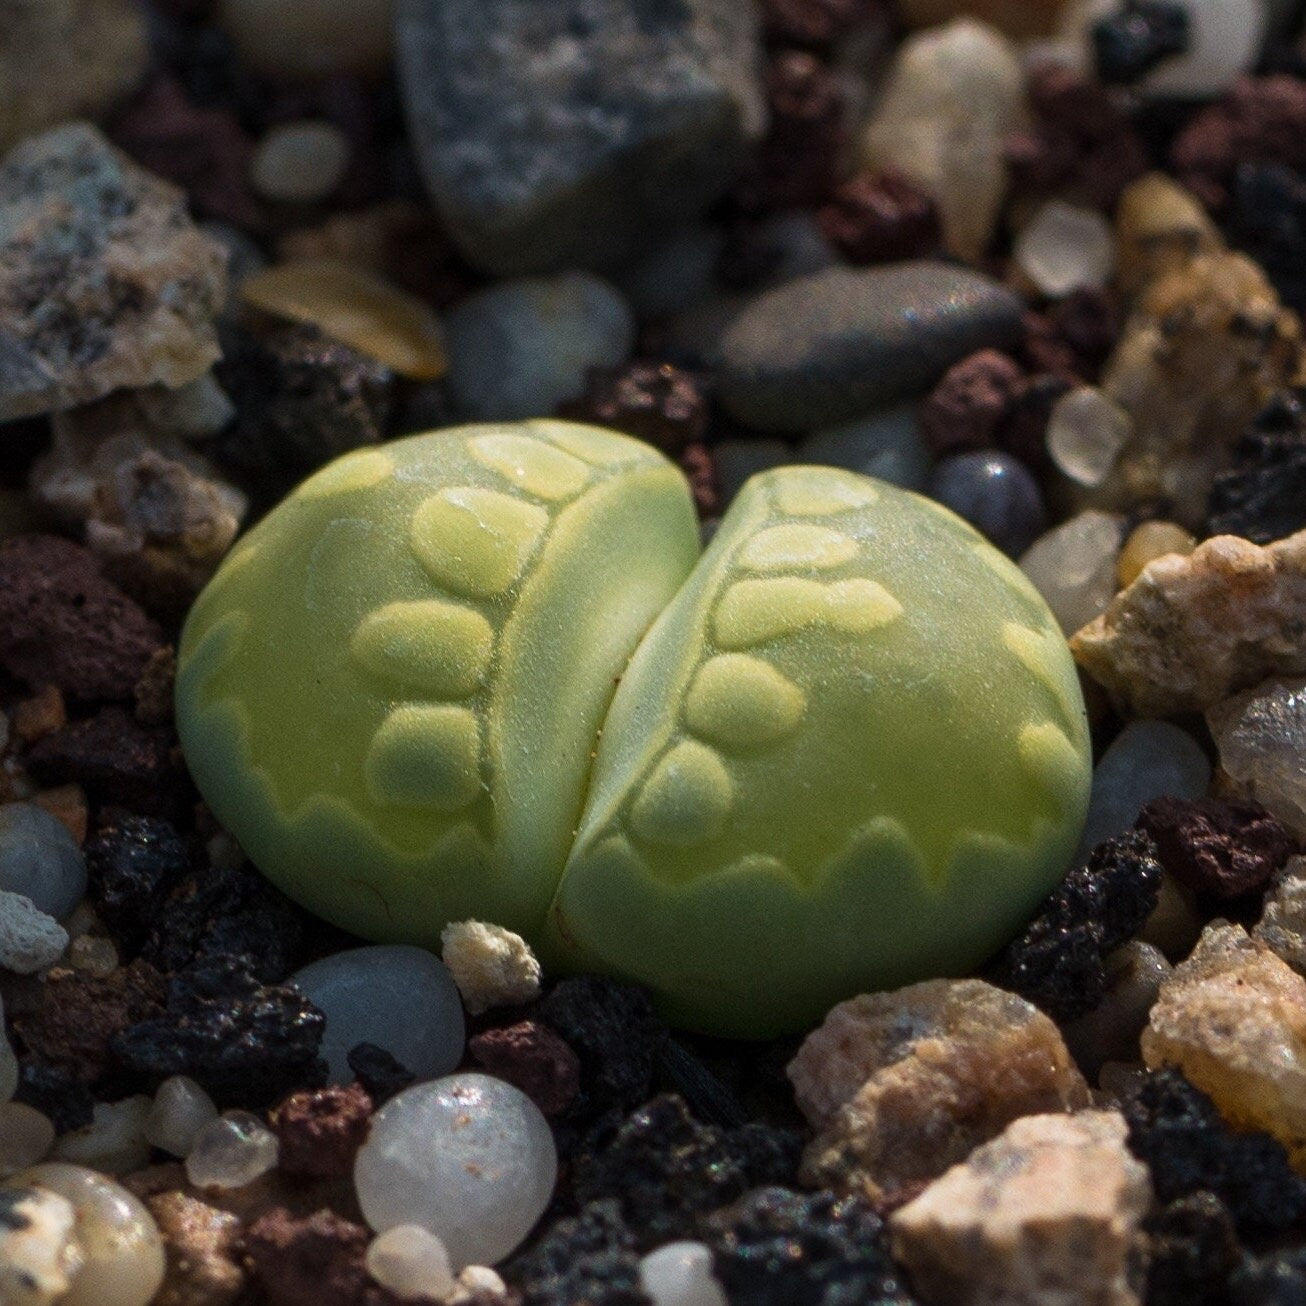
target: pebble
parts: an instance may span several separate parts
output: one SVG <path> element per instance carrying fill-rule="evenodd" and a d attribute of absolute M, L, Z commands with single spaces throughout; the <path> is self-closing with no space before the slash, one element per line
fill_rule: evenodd
<path fill-rule="evenodd" d="M 733 320 L 722 340 L 721 399 L 738 421 L 761 431 L 803 430 L 859 418 L 890 402 L 919 395 L 953 364 L 979 350 L 1013 343 L 1020 333 L 1021 303 L 998 283 L 978 273 L 936 262 L 911 262 L 864 269 L 833 268 L 791 281 L 756 298 Z"/>
<path fill-rule="evenodd" d="M 1215 476 L 1208 508 L 1206 535 L 1232 534 L 1263 545 L 1306 529 L 1306 411 L 1298 392 L 1289 392 L 1274 399 L 1237 446 L 1233 465 Z"/>
<path fill-rule="evenodd" d="M 1102 83 L 1109 85 L 1125 85 L 1138 81 L 1158 65 L 1188 52 L 1194 36 L 1189 8 L 1177 0 L 1129 0 L 1116 10 L 1097 20 L 1090 29 L 1097 73 Z"/>
<path fill-rule="evenodd" d="M 186 1175 L 190 1183 L 200 1188 L 238 1189 L 246 1186 L 275 1168 L 278 1162 L 279 1144 L 276 1135 L 266 1128 L 258 1116 L 246 1111 L 232 1110 L 210 1121 L 199 1129 L 185 1158 Z"/>
<path fill-rule="evenodd" d="M 712 454 L 717 488 L 723 510 L 727 506 L 752 475 L 795 461 L 793 447 L 781 440 L 760 439 L 727 439 L 713 446 Z"/>
<path fill-rule="evenodd" d="M 1090 386 L 1081 386 L 1067 392 L 1052 408 L 1045 440 L 1047 451 L 1057 469 L 1077 484 L 1088 486 L 1100 485 L 1112 469 L 1132 430 L 1132 423 L 1127 413 L 1101 390 Z"/>
<path fill-rule="evenodd" d="M 19 1064 L 15 1053 L 10 1043 L 4 1019 L 4 1000 L 0 996 L 0 1104 L 8 1103 L 13 1098 L 19 1083 Z"/>
<path fill-rule="evenodd" d="M 1198 198 L 1165 174 L 1153 171 L 1130 185 L 1122 194 L 1116 215 L 1117 281 L 1122 291 L 1131 297 L 1165 275 L 1182 269 L 1198 255 L 1216 253 L 1224 248 L 1220 233 Z"/>
<path fill-rule="evenodd" d="M 962 13 L 970 14 L 1014 38 L 1053 37 L 1060 29 L 1066 10 L 1074 8 L 1069 0 L 1048 0 L 1033 6 L 1026 0 L 899 0 L 895 11 L 911 28 L 931 28 L 952 20 Z"/>
<path fill-rule="evenodd" d="M 920 407 L 920 425 L 925 444 L 938 455 L 992 447 L 997 442 L 1000 428 L 1009 425 L 1018 401 L 1027 389 L 1028 383 L 1020 366 L 1008 356 L 995 350 L 984 350 L 969 356 L 949 369 Z"/>
<path fill-rule="evenodd" d="M 251 181 L 255 191 L 268 201 L 312 205 L 326 200 L 340 185 L 351 162 L 351 144 L 345 133 L 332 124 L 324 121 L 306 120 L 281 124 L 271 130 L 259 141 L 250 164 Z"/>
<path fill-rule="evenodd" d="M 182 192 L 135 165 L 88 123 L 72 123 L 24 140 L 0 165 L 0 422 L 61 410 L 93 401 L 120 387 L 179 386 L 206 373 L 220 355 L 213 323 L 226 297 L 225 261 L 220 247 L 201 233 L 187 215 Z M 57 313 L 81 323 L 74 349 L 65 333 L 48 327 Z M 29 292 L 34 266 L 46 269 L 38 297 Z"/>
<path fill-rule="evenodd" d="M 290 6 L 279 0 L 221 0 L 220 20 L 224 29 L 231 35 L 245 61 L 276 80 L 323 79 L 340 74 L 372 75 L 382 73 L 391 59 L 393 0 L 301 0 Z"/>
<path fill-rule="evenodd" d="M 1117 583 L 1122 590 L 1129 587 L 1152 561 L 1170 554 L 1189 556 L 1197 546 L 1196 538 L 1177 524 L 1164 521 L 1146 521 L 1135 528 L 1127 538 L 1117 561 Z"/>
<path fill-rule="evenodd" d="M 370 1241 L 366 1254 L 366 1269 L 376 1282 L 402 1298 L 432 1298 L 442 1302 L 454 1293 L 456 1284 L 445 1245 L 437 1236 L 419 1225 L 397 1225 Z"/>
<path fill-rule="evenodd" d="M 1016 47 L 996 29 L 968 18 L 961 18 L 907 38 L 897 50 L 882 98 L 859 139 L 860 162 L 866 169 L 898 173 L 930 195 L 940 207 L 947 251 L 970 262 L 979 259 L 992 236 L 1003 201 L 1008 176 L 1004 147 L 1005 137 L 1022 123 L 1025 113 L 1025 76 Z"/>
<path fill-rule="evenodd" d="M 242 300 L 265 312 L 313 326 L 330 338 L 342 342 L 402 376 L 418 381 L 433 381 L 444 377 L 447 367 L 443 326 L 429 305 L 381 277 L 330 257 L 298 259 L 278 264 L 248 278 L 241 287 Z"/>
<path fill-rule="evenodd" d="M 13 1185 L 0 1188 L 0 1259 L 0 1300 L 7 1306 L 47 1306 L 63 1300 L 83 1264 L 84 1256 L 76 1232 L 77 1212 L 65 1197 L 41 1187 Z"/>
<path fill-rule="evenodd" d="M 938 208 L 931 196 L 895 173 L 860 172 L 833 188 L 817 214 L 824 237 L 853 264 L 864 265 L 927 257 L 938 253 L 943 240 Z"/>
<path fill-rule="evenodd" d="M 657 0 L 545 0 L 535 4 L 484 6 L 479 0 L 398 0 L 397 15 L 398 68 L 414 148 L 427 189 L 453 236 L 472 260 L 503 276 L 581 267 L 606 268 L 620 265 L 723 195 L 748 150 L 763 134 L 766 120 L 755 10 L 731 0 L 692 0 L 669 8 Z"/>
<path fill-rule="evenodd" d="M 1088 1090 L 1052 1020 L 1025 1000 L 977 979 L 928 981 L 893 992 L 865 995 L 837 1005 L 803 1044 L 788 1069 L 797 1103 L 816 1133 L 805 1152 L 800 1176 L 806 1184 L 861 1194 L 872 1201 L 890 1199 L 938 1176 L 1021 1115 L 1087 1106 Z"/>
<path fill-rule="evenodd" d="M 1083 856 L 1096 845 L 1131 828 L 1145 804 L 1160 797 L 1199 798 L 1206 794 L 1212 772 L 1206 754 L 1190 734 L 1169 722 L 1150 720 L 1135 720 L 1128 723 L 1101 756 L 1094 770 L 1089 808 L 1079 850 Z"/>
<path fill-rule="evenodd" d="M 1306 679 L 1268 680 L 1251 691 L 1219 703 L 1207 712 L 1207 722 L 1216 743 L 1221 768 L 1244 795 L 1260 803 L 1300 839 L 1306 839 L 1306 769 L 1301 761 L 1306 755 Z"/>
<path fill-rule="evenodd" d="M 1284 1144 L 1295 1169 L 1306 1162 L 1306 1069 L 1301 1052 L 1301 1031 L 1306 1021 L 1306 981 L 1262 943 L 1250 937 L 1242 927 L 1218 920 L 1207 927 L 1193 952 L 1164 982 L 1140 1044 L 1148 1067 L 1174 1066 L 1211 1098 L 1233 1128 L 1265 1130 Z"/>
<path fill-rule="evenodd" d="M 269 1113 L 269 1124 L 279 1141 L 279 1167 L 284 1174 L 332 1179 L 346 1177 L 351 1173 L 358 1149 L 366 1138 L 374 1108 L 373 1098 L 361 1083 L 294 1092 Z"/>
<path fill-rule="evenodd" d="M 927 484 L 927 494 L 969 522 L 1001 550 L 1011 556 L 1018 556 L 1030 546 L 1047 525 L 1047 515 L 1039 484 L 1024 463 L 1009 454 L 994 450 L 958 454 L 944 459 L 937 464 Z"/>
<path fill-rule="evenodd" d="M 1250 71 L 1256 60 L 1266 33 L 1268 20 L 1264 0 L 1171 0 L 1188 13 L 1188 37 L 1186 50 L 1163 62 L 1143 78 L 1137 89 L 1149 97 L 1209 98 L 1227 90 L 1241 74 Z"/>
<path fill-rule="evenodd" d="M 1063 1035 L 1076 1063 L 1089 1081 L 1095 1083 L 1104 1064 L 1111 1062 L 1131 1062 L 1139 1059 L 1139 1039 L 1164 980 L 1171 970 L 1170 964 L 1158 948 L 1139 940 L 1131 940 L 1105 958 L 1106 992 L 1101 1002 L 1089 1013 L 1063 1026 Z"/>
<path fill-rule="evenodd" d="M 95 1102 L 90 1126 L 61 1134 L 52 1153 L 53 1159 L 82 1165 L 107 1174 L 121 1175 L 143 1168 L 150 1160 L 150 1147 L 145 1130 L 152 1099 L 144 1095 L 135 1095 L 113 1102 Z"/>
<path fill-rule="evenodd" d="M 87 882 L 86 864 L 80 850 L 63 824 L 41 808 L 29 803 L 0 804 L 0 890 L 9 895 L 20 895 L 28 899 L 38 911 L 57 920 L 67 918 L 85 894 Z"/>
<path fill-rule="evenodd" d="M 626 361 L 635 342 L 635 322 L 629 307 L 614 286 L 590 273 L 573 271 L 551 276 L 504 281 L 464 299 L 448 315 L 449 387 L 459 416 L 469 421 L 495 421 L 548 416 L 561 404 L 584 395 L 589 369 L 614 367 Z"/>
<path fill-rule="evenodd" d="M 0 1101 L 0 1178 L 29 1167 L 43 1160 L 48 1154 L 55 1141 L 55 1127 L 47 1115 L 27 1104 L 13 1101 Z"/>
<path fill-rule="evenodd" d="M 422 1081 L 452 1072 L 462 1057 L 465 1039 L 463 1009 L 455 979 L 447 967 L 429 951 L 409 945 L 378 945 L 342 951 L 312 963 L 294 974 L 290 981 L 327 1019 L 320 1052 L 327 1062 L 330 1083 L 347 1084 L 354 1078 L 346 1054 L 359 1043 L 370 1043 L 386 1050 Z"/>
<path fill-rule="evenodd" d="M 725 237 L 720 226 L 696 221 L 683 226 L 639 258 L 612 273 L 612 280 L 641 321 L 666 317 L 687 309 L 710 293 L 715 285 L 717 267 L 723 252 Z"/>
<path fill-rule="evenodd" d="M 48 968 L 60 959 L 68 944 L 68 935 L 55 919 L 35 907 L 29 897 L 0 890 L 0 967 L 22 975 L 30 975 Z"/>
<path fill-rule="evenodd" d="M 1074 1116 L 1034 1115 L 1015 1121 L 997 1138 L 976 1150 L 964 1164 L 954 1167 L 889 1219 L 893 1251 L 909 1272 L 913 1287 L 925 1302 L 942 1306 L 1046 1306 L 1053 1301 L 1098 1306 L 1138 1306 L 1140 1297 L 1134 1286 L 1135 1243 L 1153 1198 L 1147 1168 L 1126 1149 L 1127 1123 L 1118 1112 L 1087 1111 Z"/>
<path fill-rule="evenodd" d="M 1252 937 L 1267 946 L 1298 973 L 1306 977 L 1306 857 L 1299 856 L 1289 859 L 1265 898 L 1261 918 L 1252 930 Z"/>
<path fill-rule="evenodd" d="M 248 1283 L 243 1263 L 242 1221 L 236 1216 L 176 1189 L 144 1197 L 164 1241 L 168 1261 L 164 1283 L 151 1306 L 233 1306 L 241 1300 Z"/>
<path fill-rule="evenodd" d="M 475 1016 L 498 1007 L 529 1003 L 540 995 L 541 966 L 524 938 L 504 927 L 479 921 L 464 921 L 448 924 L 441 932 L 442 960 L 452 976 L 467 1010 Z"/>
<path fill-rule="evenodd" d="M 384 1232 L 399 1225 L 417 1223 L 442 1238 L 453 1266 L 493 1265 L 520 1245 L 550 1201 L 557 1173 L 557 1154 L 549 1125 L 536 1106 L 520 1091 L 498 1080 L 475 1073 L 463 1073 L 407 1089 L 388 1102 L 374 1117 L 370 1136 L 358 1154 L 355 1170 L 356 1193 L 365 1218 L 375 1231 Z"/>
<path fill-rule="evenodd" d="M 1157 559 L 1094 620 L 1073 636 L 1070 646 L 1079 666 L 1106 689 L 1116 706 L 1137 716 L 1167 716 L 1203 710 L 1269 676 L 1306 675 L 1306 642 L 1299 636 L 1306 618 L 1306 530 L 1263 548 L 1234 536 L 1214 537 L 1186 556 L 1177 554 Z"/>
<path fill-rule="evenodd" d="M 1114 264 L 1115 239 L 1112 227 L 1105 217 L 1097 211 L 1053 200 L 1041 207 L 1016 239 L 1013 252 L 1017 264 L 1041 294 L 1059 299 L 1077 289 L 1101 289 L 1109 283 Z"/>
<path fill-rule="evenodd" d="M 61 1162 L 47 1162 L 20 1173 L 10 1181 L 14 1186 L 33 1185 L 67 1199 L 75 1211 L 75 1235 L 83 1254 L 83 1266 L 73 1279 L 71 1290 L 58 1300 L 60 1306 L 147 1306 L 164 1279 L 165 1255 L 158 1228 L 145 1205 L 116 1181 L 89 1168 Z"/>
<path fill-rule="evenodd" d="M 640 1287 L 656 1306 L 727 1306 L 727 1300 L 721 1285 L 713 1276 L 712 1250 L 703 1242 L 681 1241 L 667 1244 L 646 1255 L 640 1260 L 638 1268 Z"/>
<path fill-rule="evenodd" d="M 183 1160 L 190 1152 L 200 1131 L 218 1116 L 218 1109 L 211 1098 L 197 1082 L 185 1076 L 175 1075 L 163 1080 L 156 1092 L 145 1123 L 145 1134 L 149 1144 Z"/>
<path fill-rule="evenodd" d="M 868 417 L 816 430 L 798 443 L 794 462 L 842 467 L 915 491 L 923 490 L 928 476 L 931 460 L 921 436 L 916 404 L 906 404 L 882 410 Z"/>
<path fill-rule="evenodd" d="M 1115 576 L 1117 556 L 1124 530 L 1124 519 L 1118 515 L 1086 510 L 1054 527 L 1036 540 L 1019 560 L 1020 567 L 1048 604 L 1065 633 L 1069 635 L 1104 612 L 1116 592 Z"/>

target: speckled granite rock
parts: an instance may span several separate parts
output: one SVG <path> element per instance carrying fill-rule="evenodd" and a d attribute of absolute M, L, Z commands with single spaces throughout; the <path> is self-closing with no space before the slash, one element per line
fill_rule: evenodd
<path fill-rule="evenodd" d="M 908 1268 L 914 1289 L 930 1304 L 959 1306 L 1138 1306 L 1142 1279 L 1133 1258 L 1135 1237 L 1152 1199 L 1147 1168 L 1132 1156 L 1125 1145 L 1127 1126 L 1119 1112 L 1089 1111 L 1076 1115 L 1037 1115 L 1015 1121 L 1001 1136 L 975 1150 L 965 1163 L 954 1167 L 890 1219 L 894 1255 Z"/>
<path fill-rule="evenodd" d="M 120 387 L 181 386 L 206 372 L 219 355 L 213 322 L 226 297 L 225 257 L 220 246 L 198 231 L 187 215 L 183 193 L 134 165 L 90 125 L 77 122 L 24 141 L 0 165 L 0 422 L 91 402 Z"/>
<path fill-rule="evenodd" d="M 580 267 L 607 268 L 628 257 L 723 194 L 750 144 L 759 140 L 765 123 L 754 7 L 726 0 L 536 0 L 399 0 L 397 7 L 398 62 L 414 144 L 428 189 L 455 239 L 473 260 L 502 275 Z"/>

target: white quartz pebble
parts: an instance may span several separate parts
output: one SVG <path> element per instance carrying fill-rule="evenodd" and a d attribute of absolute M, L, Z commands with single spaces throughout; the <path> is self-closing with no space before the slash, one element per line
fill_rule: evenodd
<path fill-rule="evenodd" d="M 404 1298 L 428 1297 L 441 1301 L 454 1292 L 456 1285 L 447 1250 L 439 1237 L 419 1225 L 399 1225 L 373 1238 L 366 1252 L 366 1268 L 375 1282 Z"/>
<path fill-rule="evenodd" d="M 26 896 L 42 911 L 60 921 L 68 916 L 84 894 L 86 886 L 86 867 L 81 851 L 65 826 L 45 810 L 29 803 L 0 804 L 0 889 Z"/>
<path fill-rule="evenodd" d="M 184 1158 L 189 1154 L 200 1131 L 218 1116 L 218 1109 L 203 1087 L 187 1076 L 174 1076 L 165 1080 L 156 1091 L 145 1126 L 147 1140 L 153 1145 L 175 1157 Z"/>
<path fill-rule="evenodd" d="M 60 1136 L 54 1150 L 55 1159 L 86 1166 L 108 1174 L 121 1174 L 142 1168 L 149 1163 L 150 1147 L 144 1128 L 153 1102 L 147 1095 L 136 1095 L 116 1102 L 96 1102 L 93 1108 L 93 1119 L 90 1125 Z"/>
<path fill-rule="evenodd" d="M 1058 298 L 1078 289 L 1100 289 L 1108 283 L 1114 264 L 1115 238 L 1111 224 L 1099 211 L 1052 200 L 1042 206 L 1015 241 L 1014 254 L 1017 264 L 1043 295 Z"/>
<path fill-rule="evenodd" d="M 185 1159 L 186 1176 L 194 1186 L 227 1189 L 242 1188 L 275 1167 L 278 1161 L 279 1141 L 253 1113 L 232 1110 L 211 1121 L 199 1130 Z"/>
<path fill-rule="evenodd" d="M 222 0 L 219 18 L 246 60 L 262 71 L 284 81 L 297 78 L 324 78 L 339 74 L 372 74 L 383 70 L 391 57 L 393 0 Z"/>
<path fill-rule="evenodd" d="M 353 1081 L 346 1054 L 359 1043 L 371 1043 L 387 1051 L 420 1080 L 436 1078 L 453 1070 L 461 1060 L 465 1041 L 465 1021 L 458 989 L 447 967 L 429 951 L 409 945 L 377 945 L 338 952 L 302 968 L 290 980 L 327 1018 L 320 1054 L 327 1060 L 330 1083 L 343 1084 Z"/>
<path fill-rule="evenodd" d="M 49 1117 L 25 1103 L 9 1101 L 0 1103 L 0 1179 L 36 1164 L 47 1156 L 55 1140 L 55 1129 Z"/>
<path fill-rule="evenodd" d="M 681 1241 L 668 1244 L 643 1257 L 639 1264 L 640 1287 L 656 1306 L 727 1306 L 727 1299 L 719 1282 L 712 1275 L 712 1253 L 705 1244 L 692 1241 Z"/>
<path fill-rule="evenodd" d="M 438 1235 L 447 1248 L 452 1266 L 496 1263 L 519 1247 L 549 1202 L 557 1174 L 557 1154 L 550 1127 L 536 1105 L 517 1088 L 484 1074 L 464 1073 L 406 1089 L 383 1106 L 373 1119 L 370 1135 L 356 1156 L 355 1183 L 360 1207 L 369 1225 L 379 1233 L 404 1224 L 418 1224 Z"/>
<path fill-rule="evenodd" d="M 1081 385 L 1058 399 L 1051 412 L 1045 442 L 1052 461 L 1063 474 L 1080 485 L 1091 487 L 1103 484 L 1134 427 L 1126 412 L 1099 388 Z"/>
<path fill-rule="evenodd" d="M 1201 98 L 1218 95 L 1254 65 L 1267 29 L 1267 16 L 1264 0 L 1177 0 L 1189 13 L 1189 38 L 1187 51 L 1162 61 L 1137 87 L 1145 95 Z"/>
<path fill-rule="evenodd" d="M 324 200 L 334 192 L 343 179 L 350 161 L 351 143 L 341 130 L 329 122 L 306 120 L 281 124 L 273 128 L 259 141 L 250 165 L 250 176 L 254 189 L 264 198 L 278 202 L 310 204 Z"/>
<path fill-rule="evenodd" d="M 67 1199 L 75 1213 L 75 1232 L 83 1257 L 83 1265 L 73 1278 L 70 1292 L 58 1299 L 59 1306 L 147 1306 L 162 1283 L 165 1270 L 164 1246 L 156 1224 L 144 1204 L 114 1180 L 83 1166 L 51 1161 L 22 1172 L 9 1181 L 11 1186 L 35 1185 Z"/>
<path fill-rule="evenodd" d="M 61 958 L 68 944 L 68 934 L 53 917 L 38 909 L 26 895 L 0 890 L 0 967 L 26 976 L 49 967 Z"/>
<path fill-rule="evenodd" d="M 1034 543 L 1018 561 L 1021 569 L 1046 601 L 1067 635 L 1071 634 L 1106 610 L 1116 591 L 1116 560 L 1123 541 L 1124 519 L 1118 515 L 1089 510 L 1081 513 L 1047 532 Z"/>
<path fill-rule="evenodd" d="M 5 1189 L 3 1210 L 13 1218 L 0 1221 L 0 1303 L 4 1306 L 47 1306 L 62 1299 L 83 1262 L 83 1253 L 76 1235 L 76 1211 L 67 1199 L 43 1188 L 18 1186 Z"/>

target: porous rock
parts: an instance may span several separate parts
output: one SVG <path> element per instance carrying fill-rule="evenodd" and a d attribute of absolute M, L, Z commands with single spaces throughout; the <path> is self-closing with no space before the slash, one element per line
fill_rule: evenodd
<path fill-rule="evenodd" d="M 247 1278 L 240 1256 L 241 1221 L 230 1213 L 215 1208 L 181 1191 L 171 1190 L 144 1199 L 163 1237 L 166 1260 L 165 1280 L 152 1300 L 152 1306 L 230 1306 L 246 1290 Z"/>
<path fill-rule="evenodd" d="M 1036 1306 L 1073 1302 L 1081 1306 L 1138 1306 L 1140 1295 L 1131 1275 L 1132 1242 L 1152 1199 L 1147 1170 L 1125 1147 L 1126 1121 L 1116 1112 L 1088 1111 L 1075 1116 L 1038 1114 L 1015 1121 L 998 1138 L 982 1146 L 891 1217 L 890 1230 L 895 1255 L 907 1266 L 914 1286 L 927 1302 L 961 1306 Z"/>
<path fill-rule="evenodd" d="M 278 1164 L 286 1173 L 328 1178 L 350 1175 L 356 1153 L 366 1138 L 373 1109 L 372 1099 L 362 1085 L 356 1083 L 346 1086 L 331 1085 L 317 1090 L 302 1090 L 291 1094 L 269 1114 L 269 1124 L 280 1144 Z"/>
<path fill-rule="evenodd" d="M 473 260 L 502 275 L 580 267 L 610 267 L 719 197 L 764 125 L 755 10 L 732 0 L 697 0 L 669 5 L 659 0 L 523 0 L 486 6 L 478 0 L 400 0 L 397 6 L 398 62 L 412 136 L 428 190 L 457 242 Z"/>
<path fill-rule="evenodd" d="M 475 1015 L 497 1007 L 529 1002 L 539 995 L 541 971 L 538 960 L 523 938 L 503 926 L 469 920 L 448 924 L 441 933 L 441 956 L 454 979 L 468 1011 Z"/>
<path fill-rule="evenodd" d="M 219 354 L 213 323 L 227 294 L 223 248 L 199 231 L 187 215 L 183 193 L 136 166 L 88 124 L 73 123 L 23 141 L 0 166 L 0 422 L 91 402 L 118 388 L 185 385 L 208 370 Z"/>
<path fill-rule="evenodd" d="M 890 993 L 865 995 L 837 1005 L 801 1048 L 788 1070 L 798 1104 L 817 1133 L 804 1155 L 801 1176 L 806 1183 L 860 1193 L 875 1201 L 894 1198 L 935 1177 L 1020 1116 L 1087 1106 L 1088 1090 L 1052 1020 L 1023 999 L 976 979 L 927 981 Z"/>
<path fill-rule="evenodd" d="M 524 1092 L 546 1116 L 557 1116 L 569 1106 L 579 1091 L 581 1078 L 579 1059 L 566 1042 L 547 1026 L 534 1021 L 522 1021 L 510 1026 L 487 1030 L 470 1038 L 467 1050 L 471 1057 L 489 1073 L 510 1083 Z"/>
<path fill-rule="evenodd" d="M 1070 645 L 1078 663 L 1131 715 L 1164 716 L 1203 710 L 1271 675 L 1306 675 L 1306 534 L 1305 530 L 1264 548 L 1234 536 L 1219 536 L 1205 542 L 1189 556 L 1171 554 L 1153 561 L 1129 587 L 1117 595 L 1105 613 L 1076 633 Z"/>
<path fill-rule="evenodd" d="M 23 895 L 0 890 L 0 967 L 25 975 L 47 968 L 59 959 L 68 943 L 68 934 L 55 919 L 35 907 L 31 900 Z"/>

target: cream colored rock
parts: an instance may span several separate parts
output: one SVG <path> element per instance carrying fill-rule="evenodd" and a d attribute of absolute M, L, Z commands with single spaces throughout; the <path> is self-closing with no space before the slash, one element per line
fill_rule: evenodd
<path fill-rule="evenodd" d="M 1190 958 L 1179 965 L 1163 985 L 1140 1044 L 1148 1067 L 1177 1066 L 1192 1083 L 1210 1096 L 1227 1120 L 1237 1128 L 1268 1131 L 1285 1145 L 1295 1168 L 1306 1171 L 1306 982 L 1260 940 L 1252 939 L 1242 927 L 1218 921 L 1208 926 Z"/>
<path fill-rule="evenodd" d="M 1135 1238 L 1152 1197 L 1148 1171 L 1126 1148 L 1127 1124 L 1118 1112 L 1089 1111 L 1076 1115 L 1038 1115 L 1016 1120 L 1001 1136 L 975 1150 L 964 1164 L 955 1166 L 890 1219 L 893 1253 L 908 1268 L 914 1290 L 927 1302 L 945 1306 L 1138 1306 L 1142 1279 L 1131 1255 Z"/>
<path fill-rule="evenodd" d="M 1070 646 L 1079 665 L 1107 689 L 1116 704 L 1131 715 L 1164 716 L 1203 710 L 1271 675 L 1306 675 L 1306 535 L 1305 531 L 1263 547 L 1234 536 L 1218 536 L 1203 543 L 1190 555 L 1167 554 L 1150 563 L 1129 587 L 1118 594 L 1104 613 L 1073 636 Z"/>
<path fill-rule="evenodd" d="M 7 1306 L 48 1306 L 64 1297 L 84 1263 L 84 1255 L 76 1233 L 76 1214 L 71 1203 L 60 1195 L 35 1186 L 12 1185 L 4 1190 L 4 1210 L 9 1218 L 0 1222 L 0 1302 Z"/>
<path fill-rule="evenodd" d="M 1306 857 L 1299 856 L 1290 859 L 1279 873 L 1272 888 L 1266 897 L 1261 917 L 1252 931 L 1253 939 L 1265 945 L 1300 975 L 1306 976 Z"/>
<path fill-rule="evenodd" d="M 997 30 L 968 18 L 962 18 L 907 39 L 900 48 L 889 76 L 887 88 L 860 139 L 861 163 L 869 169 L 898 171 L 932 195 L 940 207 L 948 251 L 968 260 L 978 259 L 992 235 L 1008 182 L 1003 140 L 1023 122 L 1026 112 L 1023 70 L 1015 46 Z"/>
<path fill-rule="evenodd" d="M 1225 247 L 1218 230 L 1197 197 L 1164 174 L 1153 172 L 1132 183 L 1121 195 L 1116 217 L 1116 272 L 1118 287 L 1131 297 L 1161 277 L 1183 269 L 1198 255 L 1216 253 Z"/>
<path fill-rule="evenodd" d="M 240 1250 L 241 1220 L 179 1191 L 169 1191 L 147 1198 L 146 1204 L 157 1224 L 163 1240 L 166 1262 L 165 1278 L 150 1306 L 227 1306 L 238 1299 L 246 1287 L 247 1277 L 241 1262 Z"/>
<path fill-rule="evenodd" d="M 1051 36 L 1055 34 L 1066 11 L 1073 7 L 1070 0 L 987 0 L 899 0 L 896 12 L 911 28 L 930 28 L 964 16 L 972 17 L 992 26 L 1010 37 L 1019 39 Z"/>
<path fill-rule="evenodd" d="M 872 1200 L 889 1198 L 938 1175 L 1021 1116 L 1088 1105 L 1088 1090 L 1054 1023 L 1025 1000 L 978 980 L 931 980 L 893 992 L 864 995 L 836 1006 L 802 1046 L 788 1070 L 798 1103 L 817 1133 L 804 1155 L 801 1175 L 805 1183 L 861 1193 Z"/>
<path fill-rule="evenodd" d="M 475 1015 L 496 1007 L 528 1002 L 539 996 L 541 968 L 529 945 L 518 934 L 499 926 L 477 921 L 461 921 L 446 926 L 441 935 L 442 959 L 452 974 L 467 1010 Z"/>

